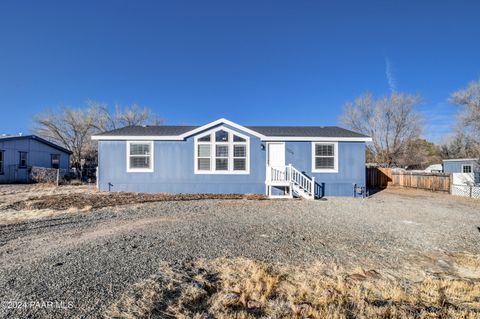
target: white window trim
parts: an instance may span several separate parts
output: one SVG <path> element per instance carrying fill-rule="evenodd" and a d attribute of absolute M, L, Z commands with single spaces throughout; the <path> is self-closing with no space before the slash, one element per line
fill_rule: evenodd
<path fill-rule="evenodd" d="M 461 167 L 461 172 L 465 174 L 470 174 L 474 172 L 473 169 L 473 165 L 471 164 L 462 164 Z M 470 173 L 464 173 L 464 167 L 466 167 L 469 166 L 470 168 Z"/>
<path fill-rule="evenodd" d="M 155 164 L 154 159 L 154 142 L 152 141 L 126 141 L 126 172 L 131 173 L 145 173 L 154 172 L 154 168 Z M 130 154 L 130 144 L 138 144 L 149 144 L 150 146 L 150 167 L 148 168 L 130 168 L 130 160 L 129 162 Z"/>
<path fill-rule="evenodd" d="M 220 126 L 194 137 L 194 174 L 211 175 L 246 175 L 250 174 L 250 140 L 248 136 L 223 126 Z M 216 149 L 215 144 L 229 144 L 228 163 L 228 170 L 222 171 L 216 171 L 215 169 Z M 234 171 L 233 168 L 234 157 L 233 151 L 234 145 L 246 145 L 246 150 L 247 154 L 246 159 L 246 170 L 242 171 Z M 210 170 L 208 171 L 198 169 L 198 144 L 206 144 L 211 145 L 210 150 Z M 220 130 L 223 130 L 229 132 L 229 142 L 215 142 L 215 132 Z M 247 142 L 233 142 L 233 135 L 236 135 L 245 139 Z M 197 141 L 207 135 L 211 136 L 210 142 Z"/>
<path fill-rule="evenodd" d="M 312 173 L 338 173 L 339 170 L 338 165 L 339 152 L 338 151 L 338 142 L 324 141 L 319 141 L 317 142 L 312 142 L 311 145 L 311 155 L 312 169 Z M 332 169 L 317 169 L 315 166 L 315 145 L 317 144 L 333 144 L 334 146 L 334 168 Z"/>

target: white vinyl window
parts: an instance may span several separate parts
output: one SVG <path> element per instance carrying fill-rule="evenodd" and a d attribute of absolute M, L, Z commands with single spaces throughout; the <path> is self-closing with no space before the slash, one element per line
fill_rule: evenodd
<path fill-rule="evenodd" d="M 338 142 L 312 142 L 312 172 L 323 173 L 338 173 Z"/>
<path fill-rule="evenodd" d="M 201 170 L 206 171 L 210 171 L 211 167 L 211 145 L 209 144 L 199 144 L 198 147 L 198 152 L 197 156 L 198 160 L 198 169 Z"/>
<path fill-rule="evenodd" d="M 154 158 L 153 141 L 127 141 L 127 172 L 154 172 Z"/>
<path fill-rule="evenodd" d="M 472 165 L 462 165 L 462 173 L 471 173 L 473 172 L 472 167 Z"/>
<path fill-rule="evenodd" d="M 249 174 L 249 137 L 224 127 L 220 127 L 200 135 L 195 138 L 195 174 Z"/>
<path fill-rule="evenodd" d="M 247 156 L 246 145 L 237 144 L 233 144 L 233 170 L 236 171 L 245 171 L 246 169 Z"/>
<path fill-rule="evenodd" d="M 216 144 L 215 147 L 215 170 L 218 171 L 228 171 L 229 169 L 229 147 L 228 143 L 226 144 Z"/>

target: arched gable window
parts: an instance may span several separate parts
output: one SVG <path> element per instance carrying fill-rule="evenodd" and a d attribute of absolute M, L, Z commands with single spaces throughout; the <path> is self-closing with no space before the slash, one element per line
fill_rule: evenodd
<path fill-rule="evenodd" d="M 195 137 L 195 174 L 248 174 L 250 165 L 249 158 L 249 137 L 237 132 L 222 126 L 199 135 Z"/>

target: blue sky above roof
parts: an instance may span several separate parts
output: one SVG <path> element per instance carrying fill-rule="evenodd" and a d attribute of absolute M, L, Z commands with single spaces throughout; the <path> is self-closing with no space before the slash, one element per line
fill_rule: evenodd
<path fill-rule="evenodd" d="M 480 26 L 478 19 L 479 1 L 439 1 L 405 2 L 379 1 L 322 3 L 318 1 L 170 1 L 85 1 L 77 2 L 55 1 L 3 1 L 0 7 L 0 133 L 27 133 L 32 126 L 31 117 L 42 110 L 62 106 L 81 106 L 89 99 L 107 103 L 112 106 L 136 103 L 147 106 L 166 119 L 166 124 L 201 125 L 223 116 L 243 125 L 337 125 L 343 104 L 365 91 L 370 91 L 377 95 L 388 94 L 393 90 L 422 94 L 425 98 L 420 110 L 426 114 L 426 137 L 438 141 L 449 132 L 457 108 L 448 103 L 448 94 L 479 78 L 480 62 Z"/>

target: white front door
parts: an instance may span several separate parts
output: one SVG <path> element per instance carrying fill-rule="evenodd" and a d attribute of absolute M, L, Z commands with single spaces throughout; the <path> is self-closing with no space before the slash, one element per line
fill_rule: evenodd
<path fill-rule="evenodd" d="M 284 167 L 285 165 L 285 143 L 273 143 L 273 142 L 267 144 L 268 150 L 268 160 L 267 164 L 268 166 L 277 167 Z"/>

